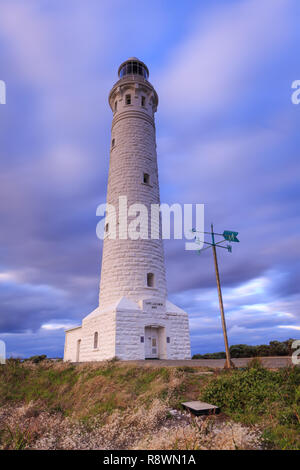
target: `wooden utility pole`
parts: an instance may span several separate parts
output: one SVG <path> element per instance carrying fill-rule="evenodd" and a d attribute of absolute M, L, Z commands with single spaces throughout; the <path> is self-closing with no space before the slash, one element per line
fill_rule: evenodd
<path fill-rule="evenodd" d="M 235 367 L 231 360 L 230 355 L 227 333 L 225 317 L 223 303 L 221 287 L 219 273 L 217 258 L 216 248 L 213 229 L 213 224 L 211 224 L 212 247 L 213 251 L 215 268 L 217 284 L 219 301 L 219 305 L 220 307 L 222 324 L 224 339 L 226 355 L 226 359 L 225 368 L 233 368 Z"/>

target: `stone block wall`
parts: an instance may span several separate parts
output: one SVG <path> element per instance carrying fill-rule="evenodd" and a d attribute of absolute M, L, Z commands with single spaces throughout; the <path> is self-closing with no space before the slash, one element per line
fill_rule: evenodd
<path fill-rule="evenodd" d="M 97 310 L 83 320 L 82 327 L 70 330 L 66 334 L 65 360 L 76 361 L 77 340 L 81 339 L 79 361 L 100 361 L 117 357 L 122 360 L 145 360 L 145 328 L 149 326 L 156 326 L 158 330 L 159 359 L 190 359 L 190 344 L 188 316 L 185 312 L 168 313 L 162 308 L 154 313 L 148 310 L 117 308 L 103 312 Z M 94 332 L 98 332 L 98 348 L 94 349 Z M 144 337 L 144 342 L 141 342 L 141 337 Z M 170 343 L 165 340 L 170 337 Z"/>
<path fill-rule="evenodd" d="M 109 229 L 103 243 L 103 249 L 99 304 L 101 309 L 105 308 L 119 298 L 123 296 L 136 301 L 144 297 L 166 298 L 167 293 L 163 244 L 161 237 L 161 228 L 158 220 L 158 240 L 151 239 L 151 204 L 160 204 L 155 132 L 153 113 L 156 103 L 153 87 L 147 82 L 140 84 L 130 81 L 121 81 L 122 84 L 114 88 L 110 98 L 112 109 L 117 100 L 117 110 L 114 114 L 111 137 L 113 144 L 111 148 L 107 195 L 107 203 L 113 205 L 116 209 L 117 222 L 116 231 L 116 241 L 109 238 L 112 221 L 108 216 Z M 128 239 L 128 232 L 126 228 L 122 232 L 127 239 L 122 239 L 122 233 L 120 237 L 119 230 L 128 218 L 128 222 L 136 217 L 119 217 L 119 198 L 126 195 L 128 207 L 134 204 L 142 204 L 148 209 L 148 227 L 147 234 L 149 238 L 136 240 Z M 147 286 L 147 273 L 154 273 L 155 284 L 151 291 Z M 131 94 L 131 105 L 126 105 L 125 98 L 127 94 Z M 150 178 L 149 183 L 144 183 L 143 178 L 145 172 Z M 141 106 L 141 96 L 146 96 L 145 107 Z"/>

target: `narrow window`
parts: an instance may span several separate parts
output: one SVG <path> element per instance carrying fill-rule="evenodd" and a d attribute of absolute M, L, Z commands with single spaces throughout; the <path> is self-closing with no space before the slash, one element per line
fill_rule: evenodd
<path fill-rule="evenodd" d="M 77 340 L 76 358 L 76 362 L 79 362 L 80 360 L 80 351 L 81 339 Z"/>
<path fill-rule="evenodd" d="M 105 228 L 105 232 L 108 232 L 109 230 L 109 223 L 106 223 Z"/>
<path fill-rule="evenodd" d="M 154 287 L 154 274 L 152 273 L 147 273 L 147 286 L 150 287 Z"/>
<path fill-rule="evenodd" d="M 117 110 L 117 101 L 115 101 L 114 108 L 116 112 Z"/>
<path fill-rule="evenodd" d="M 170 343 L 170 337 L 167 337 L 167 343 Z"/>
<path fill-rule="evenodd" d="M 129 94 L 130 95 L 126 95 L 125 99 L 126 105 L 130 105 L 131 103 L 131 95 Z"/>
<path fill-rule="evenodd" d="M 143 343 L 144 343 L 144 336 L 141 336 L 140 338 L 140 342 Z"/>
<path fill-rule="evenodd" d="M 145 96 L 142 96 L 141 99 L 141 106 L 143 106 L 144 108 L 145 104 Z"/>
<path fill-rule="evenodd" d="M 111 144 L 113 148 L 115 145 L 115 139 L 112 139 L 112 143 Z"/>
<path fill-rule="evenodd" d="M 144 184 L 150 184 L 150 175 L 146 173 L 144 173 L 143 176 L 143 180 Z"/>
<path fill-rule="evenodd" d="M 97 349 L 98 347 L 98 332 L 95 332 L 94 335 L 94 349 Z"/>

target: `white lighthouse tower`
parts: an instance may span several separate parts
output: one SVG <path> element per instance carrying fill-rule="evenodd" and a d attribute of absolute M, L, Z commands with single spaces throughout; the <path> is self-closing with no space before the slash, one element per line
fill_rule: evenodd
<path fill-rule="evenodd" d="M 113 113 L 109 173 L 107 195 L 107 203 L 115 208 L 114 218 L 108 210 L 105 222 L 100 290 L 99 307 L 83 319 L 81 326 L 67 330 L 66 335 L 64 359 L 79 362 L 104 360 L 114 357 L 124 360 L 149 359 L 190 359 L 190 343 L 188 317 L 187 313 L 167 300 L 167 292 L 161 224 L 151 221 L 151 208 L 160 205 L 154 117 L 158 103 L 157 93 L 148 80 L 149 72 L 147 66 L 138 59 L 133 57 L 121 64 L 118 71 L 119 79 L 115 84 L 109 94 L 109 103 Z M 149 216 L 140 233 L 135 236 L 129 236 L 131 216 L 136 216 L 137 204 L 143 204 Z"/>

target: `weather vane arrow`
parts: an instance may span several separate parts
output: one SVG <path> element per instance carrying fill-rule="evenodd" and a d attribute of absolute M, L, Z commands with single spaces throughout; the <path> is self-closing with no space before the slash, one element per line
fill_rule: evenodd
<path fill-rule="evenodd" d="M 238 232 L 230 231 L 227 230 L 223 232 L 223 236 L 225 240 L 232 242 L 239 242 L 239 240 L 237 238 Z"/>

